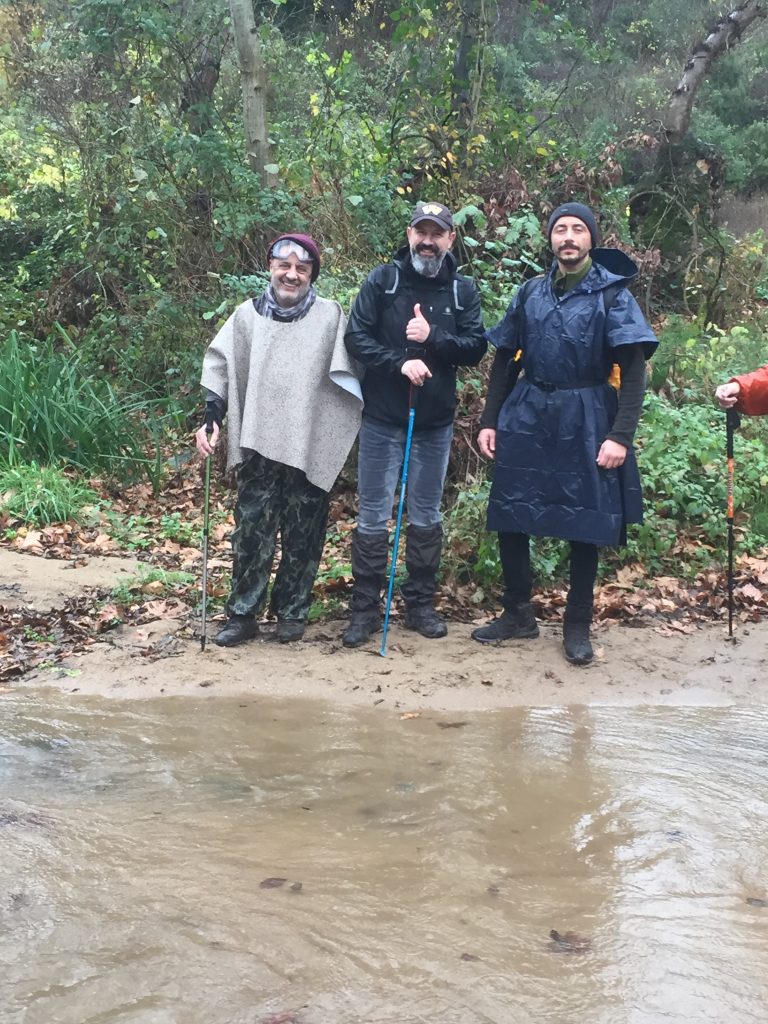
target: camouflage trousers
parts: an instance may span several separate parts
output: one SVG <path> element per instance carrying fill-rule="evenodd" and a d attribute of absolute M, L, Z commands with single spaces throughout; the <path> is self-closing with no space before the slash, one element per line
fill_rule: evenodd
<path fill-rule="evenodd" d="M 232 537 L 234 559 L 232 589 L 226 608 L 230 615 L 260 614 L 263 610 L 275 553 L 278 530 L 281 538 L 281 556 L 270 598 L 270 610 L 280 619 L 305 621 L 309 610 L 313 585 L 324 546 L 329 506 L 329 494 L 308 481 L 302 471 L 267 459 L 255 452 L 237 471 L 238 493 L 235 509 L 235 527 Z"/>

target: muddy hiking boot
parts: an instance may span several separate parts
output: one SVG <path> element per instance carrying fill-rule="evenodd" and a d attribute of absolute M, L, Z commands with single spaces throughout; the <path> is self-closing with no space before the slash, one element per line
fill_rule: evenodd
<path fill-rule="evenodd" d="M 275 632 L 275 639 L 282 644 L 299 641 L 303 638 L 306 627 L 305 621 L 298 619 L 286 619 L 282 620 L 278 620 Z"/>
<path fill-rule="evenodd" d="M 593 650 L 589 637 L 590 628 L 593 610 L 590 604 L 567 604 L 563 624 L 563 646 L 565 656 L 569 663 L 576 665 L 588 665 L 593 659 Z"/>
<path fill-rule="evenodd" d="M 349 648 L 359 647 L 381 628 L 381 597 L 386 575 L 388 555 L 388 532 L 365 533 L 355 530 L 353 534 L 351 559 L 353 579 L 353 585 L 350 603 L 350 621 L 342 637 L 343 646 Z"/>
<path fill-rule="evenodd" d="M 232 615 L 224 626 L 214 637 L 214 643 L 220 646 L 229 647 L 238 645 L 256 637 L 258 633 L 258 627 L 253 615 Z"/>
<path fill-rule="evenodd" d="M 513 639 L 531 639 L 539 636 L 539 630 L 531 602 L 526 602 L 503 611 L 501 615 L 486 625 L 476 628 L 471 634 L 472 639 L 482 643 L 489 643 Z"/>
<path fill-rule="evenodd" d="M 448 631 L 446 622 L 431 605 L 407 605 L 405 614 L 404 623 L 405 628 L 415 631 L 424 637 L 432 639 L 444 637 Z"/>

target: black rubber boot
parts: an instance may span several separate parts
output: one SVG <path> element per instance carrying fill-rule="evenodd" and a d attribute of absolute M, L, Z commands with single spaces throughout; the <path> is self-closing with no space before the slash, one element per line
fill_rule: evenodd
<path fill-rule="evenodd" d="M 400 590 L 406 604 L 405 627 L 418 632 L 426 638 L 440 638 L 447 634 L 447 624 L 434 608 L 434 603 L 437 586 L 437 572 L 439 567 L 443 541 L 443 532 L 440 524 L 428 527 L 408 526 L 406 536 L 406 565 L 408 577 Z"/>
<path fill-rule="evenodd" d="M 593 608 L 591 604 L 585 604 L 567 603 L 565 612 L 563 628 L 563 646 L 566 659 L 573 665 L 588 665 L 593 659 L 593 650 L 589 637 L 590 626 L 592 621 Z"/>
<path fill-rule="evenodd" d="M 406 628 L 417 632 L 428 639 L 441 638 L 447 634 L 447 626 L 445 620 L 440 616 L 432 605 L 407 605 L 404 622 Z"/>
<path fill-rule="evenodd" d="M 373 533 L 365 533 L 355 530 L 353 537 L 351 562 L 354 581 L 350 603 L 350 621 L 342 637 L 343 646 L 350 648 L 361 646 L 381 627 L 381 596 L 386 575 L 388 552 L 388 533 L 384 531 Z"/>
<path fill-rule="evenodd" d="M 539 636 L 539 630 L 531 602 L 525 602 L 503 611 L 501 615 L 486 625 L 477 628 L 471 634 L 472 639 L 482 643 L 489 643 L 512 639 L 531 639 Z"/>
<path fill-rule="evenodd" d="M 257 636 L 258 632 L 258 627 L 253 615 L 232 615 L 224 626 L 213 639 L 218 646 L 229 647 L 238 645 Z"/>
<path fill-rule="evenodd" d="M 278 620 L 275 633 L 275 639 L 280 643 L 288 643 L 302 640 L 306 626 L 305 620 L 295 619 L 284 619 Z"/>
<path fill-rule="evenodd" d="M 349 623 L 342 637 L 343 646 L 349 648 L 356 648 L 366 643 L 371 636 L 381 628 L 381 615 L 378 609 L 373 610 L 352 612 Z"/>

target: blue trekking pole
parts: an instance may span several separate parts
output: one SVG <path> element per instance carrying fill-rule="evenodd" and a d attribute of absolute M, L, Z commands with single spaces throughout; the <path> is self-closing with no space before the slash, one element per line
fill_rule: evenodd
<path fill-rule="evenodd" d="M 409 391 L 409 414 L 400 486 L 400 493 L 390 568 L 382 636 L 382 640 L 379 653 L 382 657 L 386 656 L 386 649 L 390 612 L 393 594 L 399 543 L 406 490 L 409 461 L 415 414 L 415 402 L 413 384 L 411 384 Z"/>

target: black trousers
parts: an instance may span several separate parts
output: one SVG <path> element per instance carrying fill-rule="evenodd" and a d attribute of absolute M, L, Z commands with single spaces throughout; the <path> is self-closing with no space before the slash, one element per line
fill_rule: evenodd
<path fill-rule="evenodd" d="M 508 610 L 530 600 L 533 581 L 531 569 L 529 538 L 527 534 L 499 532 L 498 537 L 505 590 L 502 599 L 503 607 Z M 570 584 L 568 604 L 592 605 L 598 561 L 598 549 L 596 545 L 571 541 L 570 546 L 570 562 L 569 566 Z"/>

